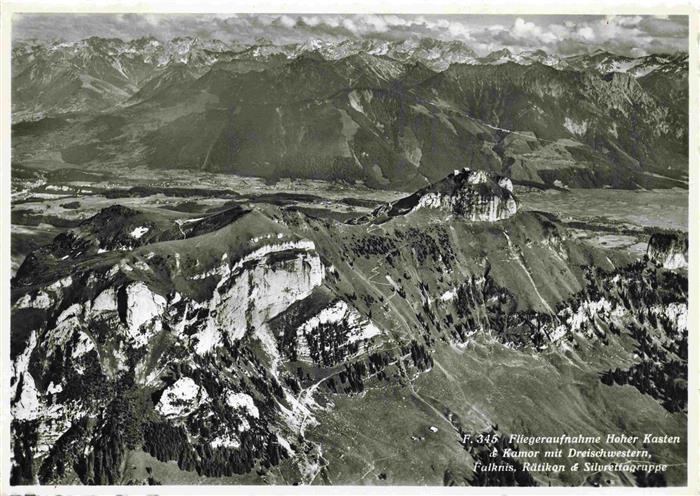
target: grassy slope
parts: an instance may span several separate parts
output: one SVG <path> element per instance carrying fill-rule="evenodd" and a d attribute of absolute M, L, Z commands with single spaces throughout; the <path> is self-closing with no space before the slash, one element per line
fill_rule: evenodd
<path fill-rule="evenodd" d="M 387 474 L 386 483 L 396 484 L 441 485 L 444 471 L 471 476 L 472 458 L 460 447 L 458 434 L 438 412 L 451 411 L 468 431 L 477 432 L 497 423 L 502 432 L 538 435 L 626 433 L 630 435 L 651 432 L 685 436 L 686 418 L 680 414 L 669 414 L 658 402 L 628 386 L 609 387 L 602 384 L 596 374 L 605 367 L 595 364 L 595 356 L 600 356 L 600 362 L 608 360 L 601 355 L 611 350 L 594 344 L 577 357 L 553 351 L 546 356 L 530 354 L 508 349 L 496 342 L 481 339 L 461 352 L 447 345 L 438 345 L 434 358 L 436 365 L 431 372 L 420 376 L 413 385 L 417 394 L 433 408 L 416 399 L 409 386 L 395 386 L 369 392 L 364 397 L 333 399 L 337 407 L 319 417 L 322 425 L 313 431 L 313 438 L 323 444 L 329 464 L 328 477 L 335 484 L 383 484 L 376 476 L 382 472 Z M 666 477 L 670 486 L 683 484 L 685 477 L 685 443 L 678 445 L 659 445 L 653 451 L 665 463 L 681 465 L 670 467 Z M 534 473 L 540 485 L 582 485 L 587 473 L 565 474 L 560 477 Z M 631 445 L 612 446 L 603 443 L 599 448 L 614 449 L 632 449 Z M 424 441 L 413 441 L 410 436 L 424 436 Z M 579 360 L 583 357 L 594 362 L 589 366 Z M 438 426 L 438 433 L 429 432 L 429 426 Z M 583 462 L 580 458 L 556 463 Z M 619 481 L 626 484 L 634 483 L 628 479 Z M 533 462 L 554 461 L 542 458 Z M 547 449 L 541 445 L 529 449 Z M 357 476 L 369 472 L 363 480 Z"/>

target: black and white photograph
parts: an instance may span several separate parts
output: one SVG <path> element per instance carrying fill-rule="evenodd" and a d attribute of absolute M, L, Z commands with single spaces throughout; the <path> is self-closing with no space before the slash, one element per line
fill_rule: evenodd
<path fill-rule="evenodd" d="M 47 485 L 66 495 L 81 486 L 158 486 L 461 486 L 466 494 L 484 486 L 558 488 L 695 488 L 697 446 L 689 436 L 695 362 L 689 348 L 689 193 L 697 145 L 691 146 L 695 53 L 694 12 L 622 14 L 394 13 L 309 13 L 10 12 L 9 18 L 7 132 L 7 287 L 3 333 L 3 414 L 8 436 L 2 492 L 31 495 Z"/>

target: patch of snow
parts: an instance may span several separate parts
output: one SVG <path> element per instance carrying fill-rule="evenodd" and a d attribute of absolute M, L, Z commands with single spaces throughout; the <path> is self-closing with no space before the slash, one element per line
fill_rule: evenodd
<path fill-rule="evenodd" d="M 568 329 L 568 327 L 564 325 L 558 325 L 550 334 L 550 339 L 553 343 L 559 340 L 564 337 L 567 333 Z"/>
<path fill-rule="evenodd" d="M 129 234 L 132 238 L 137 239 L 139 239 L 151 229 L 149 228 L 144 226 L 140 226 L 132 230 Z"/>
<path fill-rule="evenodd" d="M 687 256 L 683 253 L 672 253 L 665 259 L 663 263 L 663 267 L 667 269 L 673 270 L 681 268 L 688 268 L 688 263 Z"/>
<path fill-rule="evenodd" d="M 22 377 L 22 387 L 19 398 L 13 406 L 13 419 L 18 420 L 33 420 L 39 417 L 41 410 L 39 398 L 39 394 L 35 385 L 33 378 L 29 372 L 25 372 Z"/>
<path fill-rule="evenodd" d="M 275 233 L 269 233 L 269 234 L 258 236 L 251 238 L 250 243 L 251 244 L 256 244 L 260 242 L 260 241 L 274 239 L 274 238 L 278 239 L 282 239 L 285 235 L 282 233 L 273 234 Z"/>
<path fill-rule="evenodd" d="M 222 337 L 221 333 L 214 324 L 213 319 L 207 319 L 204 328 L 194 335 L 197 339 L 197 343 L 195 346 L 195 351 L 198 355 L 202 356 L 214 350 L 217 346 L 222 344 Z"/>
<path fill-rule="evenodd" d="M 175 292 L 173 297 L 171 301 L 170 302 L 171 305 L 175 305 L 176 304 L 182 300 L 182 296 L 179 292 Z"/>
<path fill-rule="evenodd" d="M 29 338 L 26 348 L 21 355 L 17 356 L 12 365 L 12 371 L 14 380 L 11 386 L 10 394 L 10 398 L 17 398 L 18 394 L 17 390 L 21 382 L 21 391 L 19 391 L 19 398 L 12 403 L 12 418 L 18 420 L 32 420 L 37 418 L 40 413 L 40 405 L 38 393 L 33 378 L 28 370 L 29 366 L 30 357 L 37 343 L 37 336 L 36 331 L 32 331 Z"/>
<path fill-rule="evenodd" d="M 297 330 L 297 353 L 300 358 L 310 359 L 310 353 L 306 335 L 310 334 L 322 324 L 338 324 L 342 322 L 348 331 L 347 340 L 341 345 L 344 346 L 359 341 L 363 341 L 368 340 L 377 335 L 381 334 L 380 329 L 376 327 L 373 323 L 365 319 L 355 308 L 349 307 L 345 301 L 340 300 L 332 305 L 323 309 L 316 315 L 312 317 L 301 325 Z"/>
<path fill-rule="evenodd" d="M 134 228 L 134 230 L 129 233 L 129 237 L 130 236 L 135 239 L 139 239 L 151 229 L 145 226 L 141 226 Z"/>
<path fill-rule="evenodd" d="M 109 287 L 103 291 L 97 296 L 93 302 L 92 306 L 92 310 L 96 312 L 111 311 L 117 311 L 118 307 L 117 302 L 117 298 L 116 293 L 113 287 Z"/>
<path fill-rule="evenodd" d="M 321 324 L 337 323 L 345 319 L 348 311 L 348 306 L 346 302 L 341 300 L 329 307 L 323 309 L 315 316 L 310 319 L 301 326 L 300 329 L 305 332 L 309 332 L 317 327 Z"/>
<path fill-rule="evenodd" d="M 364 110 L 360 101 L 360 94 L 355 90 L 354 90 L 348 94 L 348 98 L 350 106 L 356 111 L 364 115 Z"/>
<path fill-rule="evenodd" d="M 74 362 L 81 357 L 93 350 L 95 346 L 91 338 L 86 334 L 80 330 L 77 343 L 74 347 L 71 357 L 73 358 Z M 75 366 L 81 374 L 83 372 L 81 367 L 75 362 Z"/>
<path fill-rule="evenodd" d="M 62 312 L 58 317 L 56 321 L 57 325 L 62 323 L 67 319 L 79 315 L 82 311 L 82 305 L 78 303 L 75 303 Z"/>
<path fill-rule="evenodd" d="M 569 117 L 565 117 L 564 126 L 568 131 L 577 136 L 583 136 L 586 132 L 588 127 L 588 123 L 584 121 L 582 122 L 577 122 Z"/>
<path fill-rule="evenodd" d="M 49 291 L 57 292 L 69 286 L 73 283 L 71 275 L 61 279 L 60 279 L 45 288 Z"/>
<path fill-rule="evenodd" d="M 33 298 L 28 294 L 19 299 L 15 304 L 15 308 L 27 308 L 48 309 L 63 296 L 63 290 L 72 284 L 72 278 L 69 276 L 58 280 L 38 292 Z"/>
<path fill-rule="evenodd" d="M 688 308 L 687 304 L 683 303 L 671 303 L 666 307 L 665 312 L 666 317 L 670 320 L 675 323 L 677 330 L 684 331 L 688 329 Z"/>
<path fill-rule="evenodd" d="M 233 409 L 241 408 L 247 411 L 249 415 L 255 418 L 259 418 L 259 411 L 254 402 L 253 398 L 249 395 L 245 393 L 237 393 L 229 391 L 226 395 L 226 404 Z"/>
<path fill-rule="evenodd" d="M 285 449 L 290 456 L 294 455 L 294 453 L 289 442 L 283 437 L 279 435 L 279 433 L 276 434 L 276 435 L 278 443 Z"/>
<path fill-rule="evenodd" d="M 457 287 L 452 289 L 445 292 L 440 296 L 440 300 L 444 302 L 448 302 L 453 300 L 456 298 L 457 294 Z"/>
<path fill-rule="evenodd" d="M 150 266 L 145 262 L 141 260 L 137 260 L 134 264 L 135 267 L 142 271 L 147 272 L 152 272 L 152 270 Z"/>
<path fill-rule="evenodd" d="M 54 384 L 52 380 L 47 388 L 47 394 L 54 395 L 52 394 L 57 394 L 63 391 L 63 387 L 62 384 L 54 385 Z"/>
<path fill-rule="evenodd" d="M 594 316 L 610 315 L 612 311 L 612 304 L 606 298 L 602 298 L 597 301 L 583 301 L 578 307 L 575 312 L 571 312 L 571 316 L 566 321 L 572 331 L 579 331 L 584 323 L 593 320 Z"/>
<path fill-rule="evenodd" d="M 164 391 L 155 409 L 162 415 L 168 417 L 178 417 L 188 415 L 198 408 L 209 397 L 203 388 L 196 384 L 194 380 L 188 377 L 182 377 Z"/>
<path fill-rule="evenodd" d="M 131 284 L 126 288 L 127 296 L 127 325 L 131 336 L 136 341 L 137 347 L 143 346 L 148 342 L 149 338 L 147 334 L 139 332 L 142 325 L 149 322 L 159 315 L 161 315 L 165 308 L 167 303 L 164 297 L 152 292 L 145 283 L 139 281 Z"/>
<path fill-rule="evenodd" d="M 236 448 L 240 447 L 240 443 L 237 439 L 230 435 L 227 434 L 223 434 L 216 437 L 210 442 L 210 446 L 213 448 L 223 447 L 228 448 Z"/>

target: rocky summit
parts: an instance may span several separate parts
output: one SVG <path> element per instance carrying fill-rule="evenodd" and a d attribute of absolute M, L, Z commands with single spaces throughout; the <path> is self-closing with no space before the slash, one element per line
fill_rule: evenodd
<path fill-rule="evenodd" d="M 668 269 L 688 268 L 688 236 L 681 233 L 669 232 L 671 233 L 656 233 L 650 237 L 647 249 L 647 254 L 648 258 Z"/>
<path fill-rule="evenodd" d="M 440 181 L 418 191 L 411 195 L 379 209 L 374 213 L 379 216 L 383 214 L 390 216 L 403 215 L 422 209 L 432 209 L 442 211 L 470 221 L 482 221 L 493 222 L 511 217 L 517 212 L 517 201 L 513 193 L 513 185 L 509 178 L 493 173 L 482 171 L 473 171 L 467 168 L 455 171 Z"/>

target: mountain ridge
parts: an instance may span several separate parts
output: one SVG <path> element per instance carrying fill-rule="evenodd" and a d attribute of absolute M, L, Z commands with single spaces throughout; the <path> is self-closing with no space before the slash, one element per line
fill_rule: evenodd
<path fill-rule="evenodd" d="M 152 40 L 142 40 L 149 63 L 136 51 L 111 49 L 115 41 L 93 39 L 83 45 L 97 49 L 83 54 L 79 43 L 74 54 L 58 44 L 52 53 L 62 62 L 51 65 L 41 52 L 34 59 L 19 47 L 13 78 L 13 159 L 16 164 L 59 157 L 65 163 L 88 168 L 143 163 L 152 168 L 200 169 L 269 178 L 290 177 L 362 182 L 374 188 L 392 188 L 411 191 L 446 176 L 457 165 L 509 175 L 515 182 L 544 186 L 640 188 L 673 187 L 687 179 L 687 59 L 656 56 L 638 59 L 661 66 L 642 75 L 585 69 L 573 70 L 541 63 L 546 54 L 531 52 L 532 62 L 525 65 L 514 60 L 484 66 L 460 59 L 439 70 L 424 56 L 404 57 L 403 61 L 371 48 L 371 44 L 345 44 L 339 59 L 321 53 L 322 44 L 311 44 L 288 54 L 266 48 L 263 54 L 206 46 L 196 39 L 176 40 L 170 49 L 152 53 Z M 416 43 L 411 50 L 455 50 L 455 43 Z M 155 67 L 161 57 L 172 62 Z"/>
<path fill-rule="evenodd" d="M 402 42 L 387 43 L 363 41 L 304 43 L 289 45 L 256 45 L 244 46 L 236 42 L 226 44 L 219 40 L 205 40 L 194 37 L 176 38 L 165 42 L 149 37 L 125 41 L 118 38 L 108 39 L 93 37 L 75 42 L 40 42 L 36 40 L 14 40 L 12 51 L 13 79 L 18 78 L 13 86 L 21 82 L 20 74 L 45 58 L 57 58 L 65 62 L 75 60 L 78 64 L 88 62 L 91 57 L 97 56 L 115 63 L 114 73 L 108 76 L 136 85 L 143 77 L 142 71 L 150 64 L 152 70 L 175 63 L 183 63 L 195 68 L 195 73 L 216 62 L 236 60 L 252 50 L 254 58 L 266 60 L 272 55 L 281 55 L 290 60 L 310 52 L 316 52 L 325 60 L 340 60 L 349 56 L 365 53 L 381 56 L 400 62 L 421 61 L 433 70 L 442 71 L 454 63 L 485 64 L 507 61 L 527 65 L 553 57 L 540 50 L 522 52 L 516 56 L 507 49 L 497 50 L 486 56 L 479 57 L 463 43 L 458 41 L 443 42 L 425 37 L 416 43 Z M 687 54 L 663 55 L 655 54 L 637 58 L 621 57 L 603 51 L 604 57 L 638 61 L 638 65 L 651 66 L 647 73 L 671 63 L 687 61 Z M 592 68 L 595 64 L 599 72 L 609 72 L 610 67 L 602 66 L 590 58 L 601 55 L 597 52 L 589 55 L 576 55 L 558 59 L 547 64 L 553 67 L 566 68 Z M 465 54 L 458 58 L 448 55 L 456 51 Z M 268 47 L 264 56 L 258 49 Z M 336 53 L 334 48 L 349 47 Z M 665 71 L 678 70 L 679 64 Z M 567 60 L 575 61 L 572 66 Z"/>

